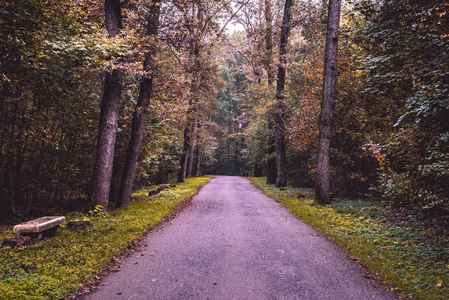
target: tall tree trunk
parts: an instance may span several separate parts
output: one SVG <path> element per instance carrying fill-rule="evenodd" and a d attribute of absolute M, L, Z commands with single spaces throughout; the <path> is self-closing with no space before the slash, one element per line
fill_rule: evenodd
<path fill-rule="evenodd" d="M 183 151 L 181 155 L 180 168 L 177 182 L 180 183 L 186 182 L 185 181 L 187 171 L 190 154 L 191 146 L 193 138 L 192 134 L 193 130 L 194 114 L 194 108 L 197 104 L 196 96 L 196 92 L 199 88 L 200 80 L 197 73 L 193 77 L 191 85 L 191 99 L 189 100 L 187 116 L 186 126 L 184 130 L 184 140 Z M 190 53 L 191 65 L 192 66 L 191 73 L 195 72 L 199 64 L 199 48 L 196 42 L 193 42 Z M 201 8 L 198 11 L 198 19 L 201 19 Z"/>
<path fill-rule="evenodd" d="M 141 147 L 145 133 L 146 120 L 153 86 L 153 75 L 157 48 L 155 43 L 158 33 L 160 9 L 161 4 L 160 0 L 152 0 L 149 14 L 147 21 L 148 35 L 150 39 L 150 49 L 145 55 L 144 70 L 151 74 L 142 80 L 140 87 L 139 97 L 135 109 L 133 116 L 131 139 L 127 150 L 127 154 L 120 184 L 117 206 L 127 206 L 130 204 L 133 185 L 141 151 Z"/>
<path fill-rule="evenodd" d="M 103 96 L 102 100 L 97 145 L 96 161 L 94 166 L 90 199 L 93 205 L 102 205 L 103 211 L 107 211 L 113 167 L 114 152 L 119 111 L 122 87 L 121 85 L 122 73 L 118 68 L 110 72 L 107 72 L 105 79 Z M 122 27 L 121 5 L 119 0 L 105 0 L 105 18 L 106 28 L 110 37 L 114 37 L 119 34 Z"/>
<path fill-rule="evenodd" d="M 341 0 L 329 0 L 328 21 L 326 40 L 323 87 L 323 97 L 321 105 L 321 111 L 319 121 L 319 137 L 317 165 L 316 197 L 315 202 L 322 204 L 327 204 L 331 202 L 330 195 L 330 149 L 332 132 L 333 114 L 335 106 L 335 98 L 337 78 L 338 38 L 338 34 L 340 18 Z"/>
<path fill-rule="evenodd" d="M 200 177 L 201 175 L 201 153 L 200 140 L 200 136 L 199 132 L 201 127 L 201 124 L 199 120 L 198 121 L 198 126 L 196 139 L 197 141 L 197 158 L 196 173 L 196 177 Z"/>
<path fill-rule="evenodd" d="M 192 116 L 191 107 L 191 103 L 189 103 L 189 107 L 187 115 L 187 119 L 186 126 L 184 130 L 184 136 L 183 151 L 181 155 L 180 168 L 178 174 L 178 178 L 177 182 L 180 183 L 184 183 L 185 181 L 188 163 L 189 158 L 190 154 L 191 134 L 192 130 L 192 121 L 191 114 Z"/>
<path fill-rule="evenodd" d="M 241 175 L 240 172 L 238 162 L 238 143 L 237 138 L 238 137 L 234 138 L 234 153 L 233 170 L 233 175 Z"/>
<path fill-rule="evenodd" d="M 277 166 L 277 176 L 276 187 L 283 187 L 287 185 L 285 167 L 285 159 L 286 155 L 285 150 L 285 127 L 284 118 L 285 98 L 284 87 L 285 89 L 286 69 L 286 59 L 288 40 L 290 32 L 290 28 L 291 8 L 294 0 L 286 0 L 285 4 L 282 24 L 281 28 L 280 47 L 280 63 L 278 67 L 278 73 L 276 93 L 275 129 L 276 135 Z"/>
<path fill-rule="evenodd" d="M 196 170 L 196 175 L 194 176 L 199 177 L 201 176 L 201 148 L 198 144 L 197 146 L 197 153 Z"/>
<path fill-rule="evenodd" d="M 121 164 L 119 155 L 115 154 L 114 156 L 113 169 L 111 180 L 111 183 L 108 203 L 115 203 L 117 208 L 118 195 L 118 193 L 120 174 L 120 170 Z M 119 151 L 115 151 L 116 154 Z"/>
<path fill-rule="evenodd" d="M 194 116 L 195 112 L 193 111 L 196 102 L 192 97 L 189 101 L 188 108 L 186 126 L 184 130 L 184 136 L 183 151 L 181 155 L 180 168 L 177 182 L 180 183 L 186 182 L 185 181 L 189 164 L 189 160 L 191 157 L 191 148 L 193 144 L 193 136 L 195 117 Z M 194 94 L 195 88 L 195 83 L 193 83 L 191 88 Z"/>
<path fill-rule="evenodd" d="M 273 70 L 272 68 L 273 58 L 272 25 L 272 19 L 271 0 L 265 0 L 265 21 L 266 25 L 265 32 L 265 67 L 267 72 L 268 80 L 268 91 L 270 92 L 273 84 L 274 78 Z M 274 122 L 275 116 L 270 107 L 270 111 L 268 115 L 268 135 L 269 133 L 267 144 L 268 144 L 267 151 L 268 156 L 267 165 L 267 184 L 275 184 L 277 179 L 276 160 L 275 154 L 276 150 L 276 145 L 274 129 Z"/>
<path fill-rule="evenodd" d="M 121 83 L 122 73 L 117 69 L 106 75 L 103 98 L 101 108 L 99 132 L 98 136 L 96 160 L 92 181 L 91 201 L 93 205 L 101 205 L 104 211 L 107 210 L 113 167 L 114 150 L 116 137 L 117 123 L 119 112 L 121 93 Z"/>
<path fill-rule="evenodd" d="M 230 139 L 228 138 L 226 139 L 227 145 L 227 153 L 228 169 L 228 175 L 231 175 L 232 177 L 232 169 L 231 158 Z"/>
<path fill-rule="evenodd" d="M 195 114 L 191 136 L 190 150 L 189 159 L 186 177 L 188 178 L 192 177 L 193 171 L 193 165 L 195 158 L 195 148 L 197 140 L 196 135 L 197 137 L 198 119 L 198 112 L 199 110 L 198 105 L 195 109 Z"/>

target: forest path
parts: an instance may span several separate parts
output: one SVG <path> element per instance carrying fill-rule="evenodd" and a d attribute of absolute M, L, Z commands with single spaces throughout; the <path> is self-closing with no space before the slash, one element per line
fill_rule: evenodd
<path fill-rule="evenodd" d="M 299 221 L 280 204 L 265 195 L 244 178 L 220 176 L 213 179 L 194 197 L 192 205 L 179 214 L 174 220 L 148 235 L 143 242 L 148 246 L 141 252 L 134 252 L 120 263 L 122 268 L 119 272 L 108 274 L 103 280 L 103 285 L 92 293 L 84 295 L 81 299 L 212 299 L 216 300 L 225 299 L 331 299 L 335 300 L 364 299 L 393 299 L 394 296 L 374 287 L 362 275 L 366 270 L 346 258 L 342 250 L 328 241 L 318 232 Z"/>

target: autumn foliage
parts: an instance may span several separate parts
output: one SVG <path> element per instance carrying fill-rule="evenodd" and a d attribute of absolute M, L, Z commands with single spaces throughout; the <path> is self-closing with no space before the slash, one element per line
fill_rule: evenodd
<path fill-rule="evenodd" d="M 284 2 L 260 1 L 230 5 L 223 1 L 169 1 L 161 4 L 159 34 L 151 38 L 147 33 L 149 1 L 131 0 L 122 2 L 123 30 L 115 37 L 108 36 L 105 26 L 103 1 L 80 0 L 60 1 L 12 1 L 0 0 L 0 204 L 2 217 L 39 215 L 51 209 L 88 209 L 92 205 L 87 200 L 91 185 L 105 72 L 121 68 L 123 75 L 109 203 L 114 206 L 131 132 L 131 126 L 142 78 L 153 77 L 153 87 L 135 181 L 136 187 L 176 181 L 182 155 L 186 154 L 186 133 L 196 128 L 188 148 L 192 176 L 203 174 L 215 174 L 263 176 L 267 174 L 267 162 L 277 155 L 268 151 L 274 131 L 272 124 L 275 101 L 275 72 L 281 63 L 286 69 L 286 78 L 283 121 L 286 146 L 286 172 L 289 185 L 313 186 L 315 181 L 319 115 L 322 93 L 327 7 L 324 3 L 297 0 L 291 9 L 291 29 L 287 51 L 282 58 L 278 55 Z M 337 95 L 331 148 L 331 188 L 335 197 L 371 197 L 384 200 L 396 207 L 411 207 L 418 210 L 434 207 L 444 208 L 448 206 L 449 154 L 449 115 L 448 4 L 441 0 L 423 1 L 364 1 L 343 4 L 339 45 Z M 144 68 L 145 57 L 151 51 L 155 51 L 152 69 Z M 242 30 L 229 33 L 223 26 L 240 23 Z M 187 118 L 194 111 L 197 117 Z"/>

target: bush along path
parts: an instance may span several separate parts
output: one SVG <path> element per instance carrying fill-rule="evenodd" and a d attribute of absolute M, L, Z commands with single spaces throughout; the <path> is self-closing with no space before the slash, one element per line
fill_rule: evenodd
<path fill-rule="evenodd" d="M 421 299 L 447 299 L 449 292 L 449 237 L 446 230 L 449 220 L 449 216 L 438 217 L 438 224 L 429 224 L 436 222 L 437 218 L 420 218 L 418 213 L 402 210 L 393 210 L 374 202 L 336 199 L 331 205 L 326 206 L 314 205 L 313 200 L 313 190 L 288 187 L 281 191 L 273 185 L 265 185 L 265 178 L 250 178 L 251 181 L 269 196 L 284 204 L 293 214 L 308 224 L 328 235 L 331 240 L 345 247 L 348 257 L 368 267 L 372 271 L 365 275 L 367 281 L 375 281 L 385 283 L 402 299 L 406 298 Z"/>
<path fill-rule="evenodd" d="M 30 246 L 11 249 L 3 247 L 0 251 L 0 299 L 61 299 L 69 297 L 69 293 L 86 290 L 96 282 L 101 272 L 113 269 L 116 261 L 122 256 L 131 250 L 140 237 L 146 232 L 155 228 L 170 217 L 193 197 L 197 192 L 210 178 L 187 178 L 186 183 L 178 185 L 174 188 L 167 189 L 150 198 L 146 190 L 132 195 L 138 200 L 126 208 L 115 210 L 106 214 L 102 213 L 100 208 L 91 211 L 89 215 L 74 214 L 66 216 L 68 221 L 75 220 L 89 220 L 91 225 L 85 229 L 71 230 L 65 227 L 54 237 L 41 240 Z M 0 233 L 1 240 L 13 235 L 12 227 Z"/>

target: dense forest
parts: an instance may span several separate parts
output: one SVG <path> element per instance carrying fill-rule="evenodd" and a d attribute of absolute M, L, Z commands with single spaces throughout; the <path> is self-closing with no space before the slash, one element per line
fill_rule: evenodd
<path fill-rule="evenodd" d="M 185 178 L 209 174 L 266 177 L 269 184 L 311 187 L 316 186 L 321 143 L 323 125 L 332 130 L 329 159 L 331 197 L 347 197 L 381 199 L 394 207 L 407 207 L 417 210 L 434 207 L 449 208 L 449 3 L 441 0 L 374 0 L 332 1 L 276 0 L 213 1 L 203 0 L 104 0 L 0 0 L 0 217 L 5 221 L 51 211 L 88 209 L 99 204 L 105 209 L 129 205 L 132 188 L 164 183 L 184 182 Z M 327 49 L 331 41 L 338 45 L 338 58 L 330 59 L 336 78 L 336 91 L 326 91 Z M 325 98 L 330 93 L 333 98 L 331 120 L 323 120 Z M 334 33 L 329 33 L 332 6 L 339 9 Z"/>

